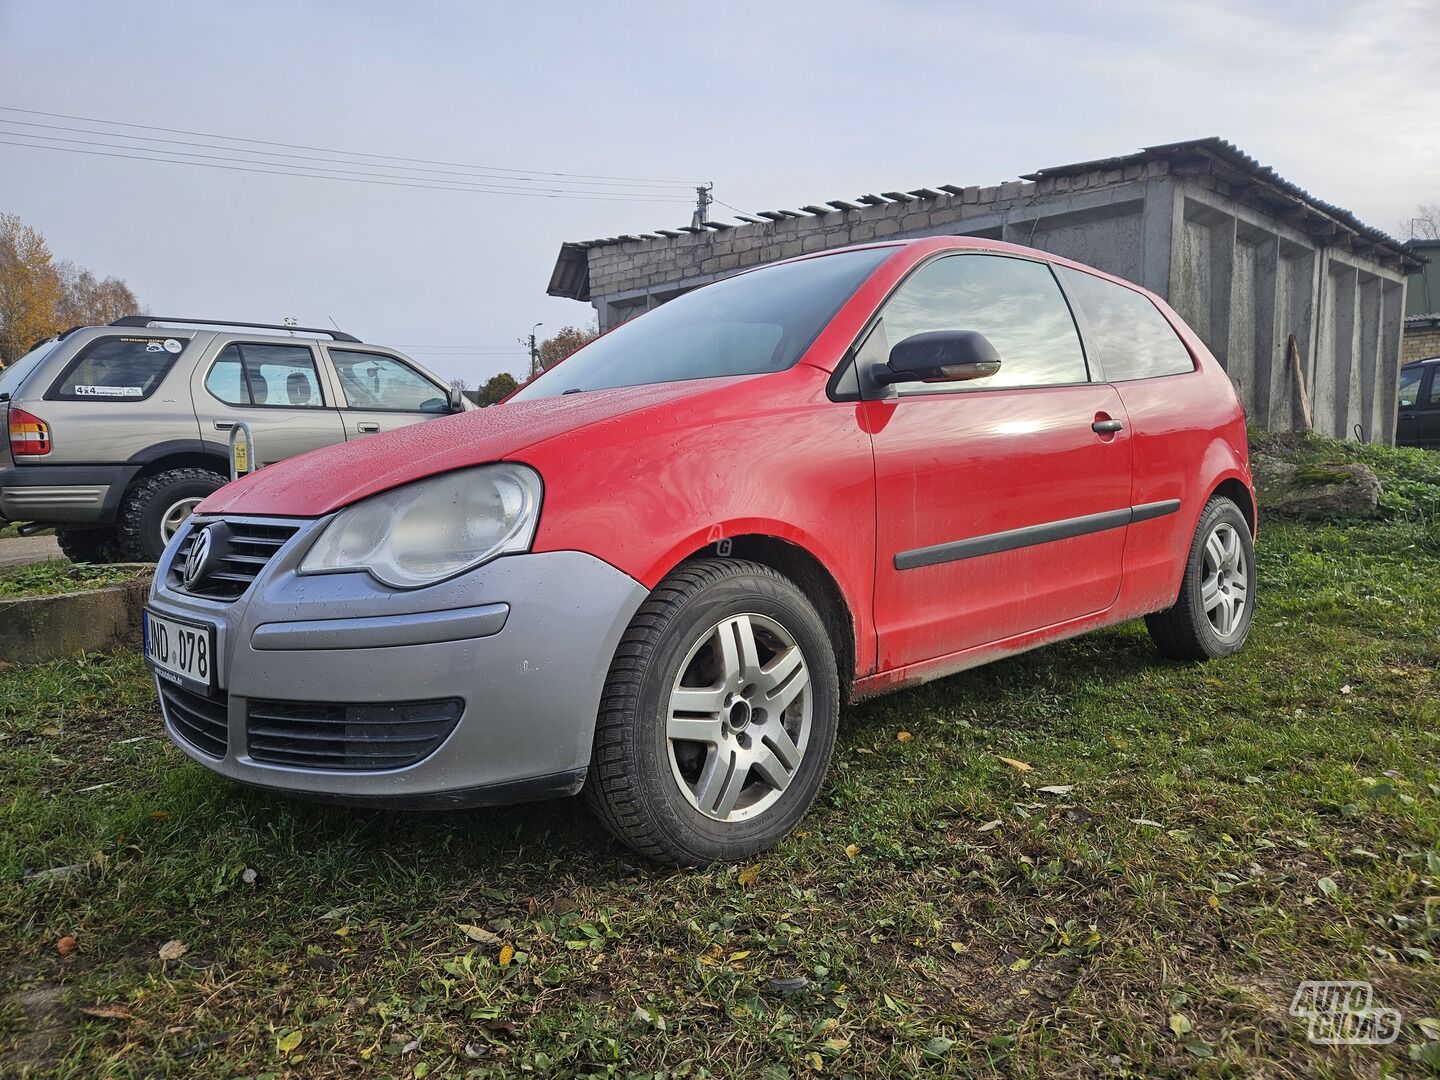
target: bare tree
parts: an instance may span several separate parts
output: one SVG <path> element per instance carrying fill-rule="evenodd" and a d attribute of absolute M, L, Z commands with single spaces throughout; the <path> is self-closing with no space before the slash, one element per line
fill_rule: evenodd
<path fill-rule="evenodd" d="M 457 390 L 462 392 L 470 389 L 468 381 L 462 377 L 455 377 L 448 382 L 451 389 Z"/>
<path fill-rule="evenodd" d="M 60 263 L 56 267 L 62 287 L 62 296 L 58 309 L 59 321 L 65 326 L 106 324 L 125 315 L 138 313 L 139 301 L 123 280 L 113 277 L 98 279 L 89 271 L 67 260 Z"/>
<path fill-rule="evenodd" d="M 1402 224 L 1398 234 L 1409 239 L 1440 240 L 1440 203 L 1423 203 L 1418 205 L 1413 216 Z"/>

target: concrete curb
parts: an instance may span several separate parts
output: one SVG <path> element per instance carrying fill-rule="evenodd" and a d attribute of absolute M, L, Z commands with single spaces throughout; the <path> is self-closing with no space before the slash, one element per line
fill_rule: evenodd
<path fill-rule="evenodd" d="M 150 587 L 149 575 L 131 582 L 97 589 L 53 595 L 0 600 L 0 661 L 12 663 L 36 663 L 89 651 L 102 651 L 120 646 L 139 647 L 141 612 Z"/>

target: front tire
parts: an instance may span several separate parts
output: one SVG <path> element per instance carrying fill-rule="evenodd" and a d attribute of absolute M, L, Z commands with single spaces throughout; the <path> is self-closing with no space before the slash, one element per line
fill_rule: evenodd
<path fill-rule="evenodd" d="M 61 528 L 56 530 L 57 543 L 63 554 L 74 563 L 102 564 L 119 562 L 122 558 L 117 539 L 116 529 L 111 528 L 89 529 L 77 529 Z"/>
<path fill-rule="evenodd" d="M 1255 601 L 1255 560 L 1253 542 L 1248 524 L 1237 503 L 1218 495 L 1207 504 L 1197 525 L 1178 599 L 1169 610 L 1146 616 L 1146 625 L 1158 650 L 1167 658 L 1192 661 L 1207 660 L 1231 655 L 1243 646 L 1252 621 Z"/>
<path fill-rule="evenodd" d="M 224 476 L 204 468 L 179 468 L 142 478 L 128 491 L 121 509 L 118 525 L 118 543 L 124 558 L 138 562 L 157 562 L 170 538 L 198 504 L 227 482 Z"/>
<path fill-rule="evenodd" d="M 736 559 L 707 559 L 686 563 L 664 580 L 637 612 L 616 653 L 603 694 L 585 792 L 588 803 L 612 834 L 636 852 L 663 863 L 689 866 L 739 860 L 774 846 L 794 828 L 811 806 L 828 769 L 838 724 L 840 694 L 834 647 L 815 607 L 789 579 L 764 565 Z"/>

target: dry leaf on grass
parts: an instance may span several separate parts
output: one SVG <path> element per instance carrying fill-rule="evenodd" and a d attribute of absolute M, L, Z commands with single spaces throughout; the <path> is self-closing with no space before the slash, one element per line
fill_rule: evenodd
<path fill-rule="evenodd" d="M 1032 766 L 1026 762 L 996 754 L 996 756 L 1004 763 L 1011 768 L 1020 772 L 1027 772 L 1032 771 Z"/>
<path fill-rule="evenodd" d="M 468 938 L 475 942 L 483 944 L 493 944 L 499 942 L 499 935 L 480 926 L 469 924 L 457 924 L 457 928 Z"/>
<path fill-rule="evenodd" d="M 158 951 L 159 958 L 167 962 L 178 960 L 188 952 L 188 945 L 178 939 L 172 939 L 161 946 Z"/>
<path fill-rule="evenodd" d="M 76 938 L 72 935 L 65 935 L 58 939 L 56 943 L 56 949 L 58 954 L 63 957 L 69 955 L 76 947 Z"/>
<path fill-rule="evenodd" d="M 130 1020 L 134 1018 L 132 1013 L 128 1009 L 121 1006 L 94 1006 L 92 1007 L 81 1007 L 78 1011 L 85 1015 L 101 1019 L 120 1020 Z"/>

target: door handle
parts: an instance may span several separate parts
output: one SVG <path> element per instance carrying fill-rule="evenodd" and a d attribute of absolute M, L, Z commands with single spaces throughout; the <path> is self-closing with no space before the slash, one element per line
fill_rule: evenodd
<path fill-rule="evenodd" d="M 357 432 L 362 433 L 374 433 L 380 431 L 380 426 L 378 422 L 357 422 L 356 427 Z"/>
<path fill-rule="evenodd" d="M 235 426 L 235 421 L 214 420 L 213 424 L 214 428 L 219 431 L 228 431 L 233 430 Z"/>
<path fill-rule="evenodd" d="M 1117 419 L 1095 420 L 1091 426 L 1093 431 L 1097 433 L 1108 434 L 1112 434 L 1123 430 L 1124 425 L 1123 422 Z"/>

